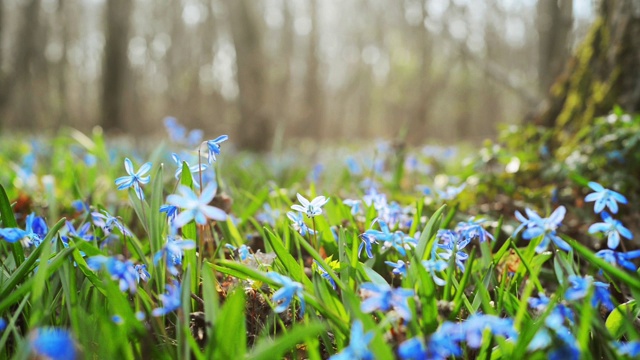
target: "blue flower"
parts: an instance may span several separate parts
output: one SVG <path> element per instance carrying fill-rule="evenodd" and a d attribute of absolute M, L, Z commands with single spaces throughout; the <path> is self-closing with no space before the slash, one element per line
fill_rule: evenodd
<path fill-rule="evenodd" d="M 441 260 L 437 260 L 432 259 L 428 260 L 423 260 L 422 263 L 423 267 L 430 273 L 435 283 L 440 286 L 444 286 L 447 282 L 445 280 L 437 276 L 436 271 L 441 271 L 445 270 L 448 266 L 447 262 Z"/>
<path fill-rule="evenodd" d="M 115 181 L 118 190 L 123 190 L 128 188 L 133 187 L 137 195 L 140 200 L 144 200 L 144 194 L 140 185 L 149 183 L 150 179 L 150 176 L 145 176 L 150 170 L 152 166 L 151 162 L 148 162 L 142 165 L 138 171 L 139 172 L 135 172 L 132 163 L 127 157 L 124 162 L 126 172 L 130 175 L 117 178 Z"/>
<path fill-rule="evenodd" d="M 274 272 L 269 272 L 266 276 L 281 286 L 281 288 L 274 293 L 272 298 L 274 302 L 278 304 L 274 310 L 277 313 L 283 312 L 289 307 L 294 295 L 298 297 L 300 301 L 300 311 L 302 316 L 305 311 L 305 304 L 303 294 L 303 288 L 302 284 L 293 281 L 287 277 Z"/>
<path fill-rule="evenodd" d="M 178 191 L 181 195 L 173 194 L 168 196 L 167 201 L 170 205 L 174 205 L 185 210 L 176 217 L 173 225 L 179 229 L 194 219 L 197 224 L 203 225 L 207 224 L 207 219 L 221 221 L 225 221 L 227 216 L 224 211 L 216 207 L 208 205 L 215 197 L 216 188 L 215 184 L 209 183 L 203 190 L 199 197 L 188 187 L 183 185 L 179 186 Z"/>
<path fill-rule="evenodd" d="M 592 303 L 592 307 L 597 308 L 598 304 L 601 304 L 609 311 L 613 310 L 614 306 L 613 302 L 611 300 L 611 295 L 609 289 L 609 284 L 604 283 L 600 282 L 593 282 L 594 288 L 594 292 L 591 303 Z"/>
<path fill-rule="evenodd" d="M 256 220 L 261 223 L 265 224 L 269 224 L 271 227 L 275 227 L 276 223 L 276 219 L 280 216 L 280 210 L 274 209 L 266 202 L 263 206 L 263 211 L 256 215 Z"/>
<path fill-rule="evenodd" d="M 483 331 L 488 328 L 494 336 L 500 336 L 511 339 L 517 339 L 517 333 L 513 325 L 513 320 L 508 318 L 501 318 L 491 315 L 477 314 L 469 317 L 462 325 L 463 332 L 465 333 L 466 342 L 469 347 L 476 349 L 480 347 L 482 343 Z"/>
<path fill-rule="evenodd" d="M 165 244 L 162 249 L 155 254 L 154 259 L 154 264 L 157 264 L 160 259 L 164 256 L 166 261 L 167 269 L 174 276 L 178 275 L 178 269 L 175 267 L 182 265 L 182 259 L 184 254 L 184 250 L 193 249 L 195 248 L 195 242 L 192 240 L 184 240 L 176 238 L 175 236 L 169 235 Z"/>
<path fill-rule="evenodd" d="M 417 337 L 415 337 L 404 342 L 398 347 L 398 354 L 402 360 L 407 360 L 411 359 L 420 360 L 426 359 L 433 360 L 445 360 L 449 358 L 462 356 L 462 350 L 459 344 L 464 337 L 461 326 L 450 322 L 444 322 L 436 331 L 424 340 Z"/>
<path fill-rule="evenodd" d="M 601 185 L 595 182 L 589 182 L 588 185 L 595 192 L 588 194 L 585 198 L 585 202 L 591 202 L 595 201 L 594 208 L 594 213 L 599 213 L 604 210 L 605 207 L 608 207 L 610 211 L 615 215 L 618 211 L 618 203 L 627 204 L 627 199 L 623 195 L 619 193 L 605 188 Z"/>
<path fill-rule="evenodd" d="M 640 356 L 640 341 L 630 341 L 625 343 L 623 342 L 618 342 L 614 343 L 615 348 L 616 347 L 618 354 L 628 356 L 632 358 L 636 358 L 636 357 Z"/>
<path fill-rule="evenodd" d="M 365 334 L 363 330 L 363 325 L 361 321 L 355 321 L 351 327 L 350 340 L 349 346 L 343 349 L 343 351 L 330 357 L 329 359 L 336 360 L 374 360 L 374 355 L 368 348 L 369 343 L 371 342 L 374 336 L 374 332 L 368 332 Z"/>
<path fill-rule="evenodd" d="M 126 236 L 130 236 L 132 235 L 128 229 L 123 225 L 119 218 L 113 216 L 109 214 L 106 210 L 102 210 L 102 213 L 96 212 L 92 212 L 92 217 L 94 225 L 99 226 L 107 235 L 111 233 L 114 227 L 119 229 L 122 234 Z"/>
<path fill-rule="evenodd" d="M 372 243 L 377 243 L 377 239 L 376 238 L 373 234 L 366 232 L 358 236 L 362 239 L 362 243 L 359 245 L 358 252 L 358 256 L 362 255 L 361 254 L 362 249 L 364 248 L 368 257 L 369 258 L 373 258 L 372 249 Z"/>
<path fill-rule="evenodd" d="M 631 271 L 636 272 L 637 268 L 634 263 L 629 260 L 631 260 L 640 257 L 640 250 L 638 250 L 627 252 L 617 252 L 608 249 L 604 249 L 597 252 L 595 255 L 610 263 L 615 265 L 619 265 Z"/>
<path fill-rule="evenodd" d="M 574 275 L 570 275 L 568 279 L 570 287 L 566 291 L 564 296 L 566 300 L 572 301 L 584 298 L 587 294 L 590 287 L 594 279 L 589 276 L 583 278 L 579 276 Z"/>
<path fill-rule="evenodd" d="M 474 238 L 478 238 L 480 242 L 484 242 L 489 239 L 494 241 L 494 237 L 488 231 L 483 228 L 481 224 L 485 222 L 485 220 L 477 220 L 476 222 L 473 218 L 466 222 L 460 222 L 457 227 L 459 232 L 463 238 L 470 241 L 474 239 Z"/>
<path fill-rule="evenodd" d="M 144 280 L 142 281 L 148 282 L 148 281 L 151 277 L 150 273 L 147 270 L 146 265 L 142 264 L 139 264 L 134 266 L 134 269 L 138 274 L 139 279 Z"/>
<path fill-rule="evenodd" d="M 23 239 L 27 236 L 27 232 L 21 229 L 17 228 L 3 228 L 1 229 L 0 230 L 0 237 L 4 239 L 6 241 L 10 243 L 14 243 L 19 241 Z"/>
<path fill-rule="evenodd" d="M 129 290 L 130 293 L 135 293 L 140 277 L 139 269 L 136 268 L 131 260 L 122 261 L 113 257 L 108 257 L 99 255 L 88 258 L 87 263 L 92 270 L 98 270 L 104 267 L 111 276 L 112 279 L 119 281 L 119 287 L 121 291 Z"/>
<path fill-rule="evenodd" d="M 520 212 L 516 211 L 515 215 L 522 224 L 518 227 L 514 233 L 514 237 L 521 229 L 525 229 L 521 237 L 526 240 L 530 240 L 539 236 L 544 236 L 541 242 L 535 249 L 538 254 L 544 251 L 548 248 L 550 242 L 553 242 L 559 248 L 568 252 L 571 248 L 570 245 L 558 236 L 556 233 L 557 228 L 560 227 L 566 213 L 566 209 L 564 206 L 560 206 L 547 218 L 542 218 L 533 211 L 529 209 L 525 209 L 525 210 L 530 219 L 525 218 Z"/>
<path fill-rule="evenodd" d="M 0 333 L 4 331 L 5 330 L 7 326 L 7 322 L 4 318 L 0 317 Z"/>
<path fill-rule="evenodd" d="M 634 237 L 630 230 L 624 227 L 620 221 L 612 218 L 606 211 L 601 212 L 601 217 L 605 221 L 592 224 L 587 231 L 592 234 L 596 232 L 601 232 L 605 234 L 608 238 L 607 245 L 611 250 L 617 248 L 620 242 L 620 236 L 624 237 L 630 240 Z"/>
<path fill-rule="evenodd" d="M 343 199 L 343 204 L 349 207 L 350 207 L 350 212 L 353 216 L 361 212 L 362 203 L 360 200 L 346 199 L 344 201 Z"/>
<path fill-rule="evenodd" d="M 386 264 L 392 267 L 393 267 L 392 273 L 401 276 L 406 276 L 407 274 L 407 268 L 406 264 L 403 260 L 399 260 L 395 263 L 390 261 L 385 261 L 385 265 Z"/>
<path fill-rule="evenodd" d="M 289 212 L 287 212 L 287 217 L 293 222 L 292 227 L 293 225 L 294 230 L 301 234 L 303 236 L 307 236 L 305 235 L 310 234 L 312 235 L 316 233 L 313 230 L 309 229 L 307 225 L 304 222 L 304 221 L 303 217 L 301 213 Z"/>
<path fill-rule="evenodd" d="M 297 194 L 297 198 L 301 205 L 297 204 L 292 205 L 291 209 L 298 211 L 307 215 L 307 217 L 311 218 L 321 214 L 322 212 L 322 207 L 330 200 L 323 196 L 319 196 L 310 201 L 298 193 Z"/>
<path fill-rule="evenodd" d="M 228 135 L 222 135 L 213 140 L 209 140 L 206 142 L 208 150 L 208 161 L 210 165 L 213 161 L 216 161 L 216 155 L 220 155 L 220 144 L 228 139 Z"/>
<path fill-rule="evenodd" d="M 463 184 L 457 187 L 453 186 L 448 186 L 443 190 L 445 191 L 437 190 L 437 191 L 441 199 L 446 200 L 452 200 L 456 198 L 464 189 L 466 185 L 467 184 Z"/>
<path fill-rule="evenodd" d="M 363 283 L 360 288 L 368 298 L 362 302 L 361 309 L 363 312 L 368 313 L 378 310 L 385 312 L 392 309 L 396 311 L 400 317 L 408 321 L 411 320 L 412 314 L 408 304 L 408 299 L 414 295 L 414 291 L 412 290 L 401 288 L 393 289 L 388 285 L 384 284 L 380 285 L 373 283 Z"/>
<path fill-rule="evenodd" d="M 65 242 L 68 242 L 68 235 L 85 241 L 92 241 L 95 237 L 89 232 L 91 223 L 86 223 L 82 225 L 78 231 L 69 220 L 66 223 L 68 231 L 67 236 L 62 236 L 62 240 Z"/>
<path fill-rule="evenodd" d="M 208 165 L 206 164 L 200 164 L 190 165 L 186 160 L 182 160 L 176 152 L 171 154 L 172 159 L 177 167 L 174 176 L 176 180 L 180 180 L 183 170 L 183 163 L 185 163 L 189 169 L 190 175 L 191 173 L 191 178 L 192 182 L 196 188 L 201 187 L 196 179 L 194 174 L 201 172 L 207 169 Z"/>
<path fill-rule="evenodd" d="M 37 358 L 43 358 L 54 360 L 72 360 L 76 358 L 77 354 L 74 341 L 69 332 L 63 329 L 53 328 L 39 328 L 34 331 L 29 338 L 29 342 L 32 350 Z"/>
<path fill-rule="evenodd" d="M 178 213 L 179 209 L 177 206 L 166 204 L 165 204 L 160 207 L 160 212 L 162 212 L 166 213 L 168 223 L 171 224 L 175 219 Z"/>
<path fill-rule="evenodd" d="M 167 131 L 169 135 L 171 140 L 177 143 L 185 145 L 189 147 L 194 147 L 201 143 L 203 135 L 203 131 L 199 129 L 192 130 L 187 134 L 186 128 L 179 124 L 176 118 L 172 117 L 166 117 L 164 120 L 164 124 Z"/>
<path fill-rule="evenodd" d="M 166 284 L 167 294 L 161 294 L 159 297 L 162 303 L 162 307 L 156 308 L 152 310 L 152 315 L 158 317 L 179 309 L 181 305 L 181 287 L 179 283 L 174 279 L 172 284 Z"/>
<path fill-rule="evenodd" d="M 238 248 L 237 248 L 231 244 L 224 244 L 226 245 L 224 246 L 233 251 L 237 251 L 241 261 L 245 261 L 245 260 L 253 258 L 253 256 L 250 252 L 250 248 L 243 244 Z"/>
<path fill-rule="evenodd" d="M 460 233 L 449 230 L 438 230 L 437 237 L 439 241 L 433 249 L 434 253 L 438 249 L 443 251 L 437 252 L 437 255 L 441 257 L 441 258 L 448 261 L 453 255 L 455 258 L 455 262 L 459 269 L 463 272 L 465 271 L 465 267 L 464 263 L 468 258 L 468 254 L 463 251 L 464 249 L 470 241 L 470 239 L 462 237 Z"/>

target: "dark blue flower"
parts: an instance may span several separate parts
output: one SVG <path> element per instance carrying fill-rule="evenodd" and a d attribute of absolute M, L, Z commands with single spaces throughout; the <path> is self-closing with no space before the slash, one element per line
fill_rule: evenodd
<path fill-rule="evenodd" d="M 148 162 L 142 165 L 136 173 L 134 170 L 132 163 L 127 157 L 124 162 L 126 172 L 130 175 L 117 178 L 115 181 L 118 190 L 123 190 L 128 188 L 133 187 L 137 195 L 140 200 L 144 200 L 144 194 L 141 185 L 149 183 L 151 177 L 146 174 L 150 171 L 152 166 L 151 162 Z"/>
<path fill-rule="evenodd" d="M 153 309 L 152 315 L 158 317 L 179 309 L 181 305 L 181 287 L 179 283 L 175 280 L 173 280 L 172 284 L 166 284 L 167 294 L 161 294 L 159 297 L 162 303 L 161 307 Z"/>
<path fill-rule="evenodd" d="M 0 237 L 2 238 L 6 241 L 10 243 L 14 243 L 20 241 L 25 238 L 26 238 L 27 234 L 27 232 L 21 229 L 17 228 L 4 228 L 0 229 Z"/>
<path fill-rule="evenodd" d="M 210 164 L 215 161 L 216 161 L 216 155 L 220 155 L 220 144 L 228 139 L 228 135 L 222 135 L 212 140 L 209 140 L 206 142 L 208 151 L 208 160 L 209 164 Z"/>
<path fill-rule="evenodd" d="M 620 240 L 621 236 L 626 238 L 630 240 L 634 237 L 630 230 L 623 226 L 619 220 L 614 219 L 605 211 L 601 212 L 601 216 L 604 222 L 600 222 L 592 224 L 587 231 L 592 234 L 596 232 L 601 232 L 605 234 L 608 238 L 607 245 L 610 249 L 614 249 L 618 247 Z"/>
<path fill-rule="evenodd" d="M 616 252 L 612 250 L 607 249 L 598 251 L 595 255 L 612 264 L 621 266 L 631 271 L 636 272 L 637 268 L 634 263 L 629 260 L 631 260 L 640 257 L 640 250 L 631 251 L 627 252 Z"/>
<path fill-rule="evenodd" d="M 330 282 L 331 285 L 334 290 L 336 289 L 336 284 L 332 277 L 329 274 L 315 259 L 314 262 L 316 265 L 317 270 L 324 279 Z"/>
<path fill-rule="evenodd" d="M 605 188 L 601 185 L 595 182 L 589 182 L 588 185 L 595 192 L 588 194 L 585 198 L 585 202 L 594 202 L 594 213 L 600 213 L 606 206 L 615 215 L 618 211 L 618 203 L 627 204 L 627 199 L 623 195 L 619 193 Z"/>
<path fill-rule="evenodd" d="M 69 220 L 66 223 L 68 231 L 66 236 L 62 236 L 62 240 L 65 242 L 68 242 L 68 236 L 72 236 L 79 239 L 86 241 L 93 241 L 94 237 L 90 232 L 91 223 L 85 223 L 77 230 Z"/>
<path fill-rule="evenodd" d="M 414 291 L 412 290 L 402 288 L 392 289 L 389 285 L 383 284 L 379 285 L 374 283 L 364 283 L 359 287 L 367 298 L 361 303 L 361 310 L 366 313 L 369 313 L 377 310 L 385 312 L 393 309 L 397 312 L 399 316 L 408 321 L 412 319 L 412 313 L 408 304 L 408 299 L 414 295 Z"/>
<path fill-rule="evenodd" d="M 624 355 L 628 356 L 632 358 L 637 358 L 640 354 L 640 341 L 636 341 L 622 342 L 618 342 L 614 343 L 615 348 L 616 346 L 617 351 L 620 355 Z"/>
<path fill-rule="evenodd" d="M 359 237 L 362 241 L 358 249 L 358 256 L 362 255 L 361 254 L 362 249 L 364 248 L 368 257 L 369 258 L 373 258 L 372 247 L 372 243 L 377 243 L 376 237 L 372 234 L 366 232 L 360 235 L 359 236 Z"/>
<path fill-rule="evenodd" d="M 350 340 L 349 346 L 343 349 L 343 351 L 330 357 L 329 359 L 336 360 L 374 360 L 374 354 L 369 349 L 369 344 L 375 335 L 372 331 L 365 334 L 363 330 L 363 325 L 361 321 L 355 321 L 351 327 Z"/>
<path fill-rule="evenodd" d="M 5 330 L 7 326 L 7 322 L 4 318 L 0 317 L 0 333 L 4 331 Z"/>
<path fill-rule="evenodd" d="M 305 311 L 305 304 L 303 294 L 303 288 L 302 284 L 293 281 L 287 277 L 274 272 L 270 272 L 266 274 L 268 277 L 281 286 L 281 288 L 274 293 L 272 298 L 274 302 L 278 304 L 274 310 L 277 313 L 283 312 L 289 307 L 294 295 L 298 297 L 300 301 L 300 311 L 302 316 Z"/>
<path fill-rule="evenodd" d="M 160 212 L 162 212 L 166 213 L 168 223 L 171 224 L 175 219 L 178 213 L 179 209 L 177 206 L 166 204 L 165 204 L 160 207 Z"/>
<path fill-rule="evenodd" d="M 76 358 L 77 354 L 74 341 L 69 332 L 63 329 L 53 328 L 40 328 L 31 333 L 29 341 L 33 353 L 39 358 L 55 360 L 72 360 Z"/>

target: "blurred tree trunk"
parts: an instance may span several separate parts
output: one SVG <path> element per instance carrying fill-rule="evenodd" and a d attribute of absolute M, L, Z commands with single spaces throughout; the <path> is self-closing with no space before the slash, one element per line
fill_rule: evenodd
<path fill-rule="evenodd" d="M 412 26 L 412 32 L 414 32 L 417 42 L 417 48 L 419 52 L 419 66 L 417 70 L 417 93 L 413 95 L 414 100 L 413 109 L 408 114 L 408 126 L 407 141 L 412 144 L 419 144 L 424 143 L 427 132 L 427 127 L 429 123 L 429 112 L 432 101 L 430 94 L 432 91 L 429 76 L 431 72 L 431 68 L 433 56 L 432 52 L 433 42 L 430 34 L 428 30 L 425 26 L 424 21 L 427 17 L 427 13 L 422 5 L 422 20 L 416 26 Z"/>
<path fill-rule="evenodd" d="M 128 70 L 128 45 L 129 39 L 130 17 L 132 10 L 132 2 L 128 0 L 107 0 L 105 20 L 105 36 L 106 40 L 104 51 L 102 79 L 102 117 L 101 124 L 105 130 L 109 132 L 126 130 L 126 120 L 124 111 L 126 82 Z"/>
<path fill-rule="evenodd" d="M 268 115 L 265 101 L 266 61 L 262 45 L 261 32 L 253 2 L 249 0 L 227 0 L 230 17 L 230 26 L 236 54 L 237 80 L 239 92 L 238 97 L 238 103 L 241 118 L 237 125 L 236 137 L 238 146 L 243 149 L 261 151 L 268 150 L 271 144 L 273 135 L 273 126 Z"/>
<path fill-rule="evenodd" d="M 312 27 L 309 36 L 307 59 L 307 69 L 305 89 L 305 96 L 306 110 L 303 119 L 306 124 L 303 130 L 305 134 L 318 139 L 323 136 L 323 92 L 319 77 L 318 44 L 319 33 L 318 29 L 319 25 L 317 8 L 318 4 L 318 0 L 310 0 L 310 7 L 311 11 L 310 16 L 312 23 Z"/>
<path fill-rule="evenodd" d="M 570 52 L 569 35 L 571 31 L 573 23 L 572 10 L 573 12 L 573 0 L 539 0 L 537 6 L 537 13 L 536 24 L 538 32 L 538 81 L 540 94 L 546 94 L 556 78 L 561 72 L 565 61 L 569 58 Z"/>
<path fill-rule="evenodd" d="M 20 85 L 28 84 L 30 75 L 29 74 L 33 58 L 36 51 L 36 36 L 38 32 L 38 27 L 40 23 L 38 20 L 40 9 L 40 0 L 31 0 L 25 5 L 23 5 L 22 15 L 22 19 L 15 43 L 14 56 L 10 71 L 5 73 L 0 70 L 0 119 L 3 119 L 2 115 L 7 108 L 13 95 L 17 92 L 16 87 Z M 33 127 L 35 119 L 33 116 L 24 116 L 14 125 L 18 128 L 34 130 Z M 0 13 L 4 12 L 4 4 L 0 4 Z M 24 96 L 28 97 L 32 94 L 22 92 Z M 0 29 L 0 38 L 2 35 L 2 29 Z M 3 23 L 2 18 L 0 18 L 0 23 Z M 0 120 L 0 125 L 2 125 L 2 120 Z"/>
<path fill-rule="evenodd" d="M 611 0 L 601 2 L 600 14 L 592 26 L 589 33 L 575 54 L 566 65 L 563 73 L 553 85 L 547 98 L 541 109 L 532 119 L 535 124 L 555 128 L 555 135 L 550 147 L 555 148 L 561 144 L 571 145 L 578 131 L 591 123 L 595 117 L 607 114 L 616 103 L 628 112 L 640 111 L 640 6 L 632 0 Z"/>

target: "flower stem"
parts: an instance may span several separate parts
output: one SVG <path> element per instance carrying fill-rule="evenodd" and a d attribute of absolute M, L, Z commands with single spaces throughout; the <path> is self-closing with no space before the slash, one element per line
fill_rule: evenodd
<path fill-rule="evenodd" d="M 313 244 L 316 251 L 319 252 L 319 248 L 320 248 L 318 241 L 317 236 L 316 226 L 315 217 L 312 217 L 312 221 L 314 236 L 314 244 Z"/>

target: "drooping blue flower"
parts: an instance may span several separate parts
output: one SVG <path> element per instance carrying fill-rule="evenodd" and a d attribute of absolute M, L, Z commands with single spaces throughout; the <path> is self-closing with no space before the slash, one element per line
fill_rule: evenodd
<path fill-rule="evenodd" d="M 323 196 L 319 196 L 310 201 L 303 196 L 297 193 L 297 198 L 300 204 L 295 204 L 291 206 L 291 209 L 304 213 L 307 217 L 311 218 L 321 214 L 322 212 L 322 207 L 330 200 Z"/>
<path fill-rule="evenodd" d="M 610 249 L 614 249 L 618 247 L 620 240 L 621 236 L 626 238 L 630 240 L 634 237 L 630 230 L 623 226 L 619 220 L 613 219 L 606 211 L 602 211 L 601 215 L 603 222 L 594 223 L 589 227 L 588 232 L 592 234 L 598 232 L 604 233 L 608 240 L 607 245 Z"/>
<path fill-rule="evenodd" d="M 383 248 L 387 248 L 392 247 L 399 253 L 403 256 L 408 256 L 406 251 L 414 248 L 417 246 L 417 240 L 414 238 L 405 234 L 403 231 L 398 230 L 393 233 L 393 235 L 390 240 L 383 243 Z"/>
<path fill-rule="evenodd" d="M 172 159 L 176 165 L 176 170 L 174 176 L 176 180 L 180 180 L 183 170 L 183 163 L 185 163 L 189 169 L 190 175 L 191 173 L 191 178 L 192 182 L 196 188 L 199 188 L 200 186 L 199 182 L 196 179 L 195 174 L 202 172 L 207 169 L 208 165 L 206 164 L 197 164 L 191 165 L 185 160 L 181 159 L 179 155 L 175 153 L 171 154 Z"/>
<path fill-rule="evenodd" d="M 5 239 L 8 243 L 14 243 L 18 241 L 21 241 L 24 247 L 28 247 L 33 246 L 38 247 L 44 239 L 48 231 L 48 226 L 43 218 L 35 216 L 35 213 L 30 213 L 25 220 L 25 230 L 18 228 L 8 228 L 0 229 L 0 237 Z"/>
<path fill-rule="evenodd" d="M 57 360 L 72 360 L 77 357 L 77 353 L 74 341 L 71 335 L 67 330 L 56 328 L 51 328 L 47 327 L 34 330 L 29 337 L 29 343 L 33 353 L 38 358 Z"/>
<path fill-rule="evenodd" d="M 468 346 L 474 349 L 478 349 L 482 344 L 483 331 L 488 328 L 494 336 L 501 336 L 510 339 L 517 339 L 517 333 L 513 325 L 513 320 L 509 318 L 500 318 L 494 315 L 476 314 L 469 317 L 466 321 L 462 323 L 462 328 L 465 335 L 465 339 Z"/>
<path fill-rule="evenodd" d="M 206 142 L 208 151 L 208 160 L 209 164 L 210 164 L 215 161 L 216 161 L 216 155 L 220 155 L 220 144 L 228 139 L 228 135 L 222 135 L 212 140 L 209 140 Z"/>
<path fill-rule="evenodd" d="M 331 360 L 374 360 L 374 355 L 368 348 L 370 343 L 374 336 L 374 332 L 368 332 L 365 334 L 363 329 L 363 325 L 361 321 L 355 321 L 352 325 L 351 329 L 349 346 L 345 348 L 341 352 L 330 357 Z"/>
<path fill-rule="evenodd" d="M 250 252 L 250 251 L 249 247 L 243 244 L 238 248 L 234 246 L 231 244 L 224 244 L 226 245 L 224 246 L 233 251 L 237 251 L 239 257 L 241 261 L 245 261 L 245 260 L 253 258 L 253 256 Z"/>
<path fill-rule="evenodd" d="M 359 236 L 359 237 L 362 241 L 358 249 L 358 256 L 360 256 L 363 248 L 364 248 L 368 257 L 369 258 L 373 258 L 372 247 L 372 243 L 377 243 L 377 239 L 376 238 L 373 234 L 366 232 L 360 235 Z"/>
<path fill-rule="evenodd" d="M 609 249 L 605 249 L 597 252 L 595 255 L 612 264 L 622 266 L 622 267 L 635 272 L 637 269 L 636 265 L 632 262 L 630 260 L 640 257 L 640 250 L 636 250 L 627 252 L 617 252 Z"/>
<path fill-rule="evenodd" d="M 161 307 L 153 309 L 152 315 L 157 317 L 165 315 L 176 310 L 180 308 L 181 304 L 181 287 L 179 283 L 175 280 L 173 280 L 172 284 L 166 284 L 166 288 L 167 292 L 165 294 L 161 294 L 159 297 L 162 303 Z"/>
<path fill-rule="evenodd" d="M 593 278 L 589 276 L 585 277 L 584 278 L 576 275 L 570 275 L 568 278 L 570 287 L 566 291 L 564 296 L 566 300 L 572 301 L 584 298 L 587 295 L 589 288 L 593 282 Z"/>
<path fill-rule="evenodd" d="M 444 270 L 448 267 L 448 263 L 442 260 L 428 259 L 430 260 L 423 260 L 422 263 L 423 267 L 430 273 L 434 281 L 434 283 L 440 286 L 444 286 L 447 282 L 445 280 L 437 276 L 436 271 L 440 272 Z"/>
<path fill-rule="evenodd" d="M 176 217 L 173 224 L 176 228 L 180 228 L 193 220 L 198 224 L 203 225 L 207 224 L 207 219 L 222 221 L 226 221 L 227 214 L 222 210 L 209 204 L 213 199 L 217 190 L 215 184 L 209 183 L 203 190 L 199 197 L 188 187 L 183 185 L 179 186 L 178 191 L 181 195 L 172 194 L 167 197 L 167 203 L 178 207 L 184 210 Z"/>
<path fill-rule="evenodd" d="M 470 238 L 466 238 L 457 232 L 449 230 L 439 230 L 437 234 L 438 242 L 433 250 L 439 257 L 447 261 L 453 257 L 455 262 L 459 269 L 463 272 L 465 271 L 465 263 L 469 256 L 462 250 L 467 246 L 470 241 Z"/>
<path fill-rule="evenodd" d="M 175 219 L 178 213 L 179 209 L 177 206 L 166 204 L 165 204 L 160 207 L 160 211 L 162 214 L 162 212 L 166 213 L 168 223 L 171 224 Z"/>
<path fill-rule="evenodd" d="M 541 242 L 535 249 L 538 254 L 544 251 L 548 248 L 550 242 L 552 242 L 559 248 L 568 252 L 571 248 L 569 244 L 558 236 L 556 232 L 559 226 L 560 227 L 566 213 L 566 209 L 564 206 L 560 206 L 547 218 L 542 218 L 533 211 L 527 208 L 525 210 L 529 218 L 525 218 L 520 212 L 516 211 L 516 218 L 523 223 L 518 227 L 514 233 L 514 237 L 520 230 L 525 229 L 521 237 L 526 240 L 530 240 L 539 236 L 544 236 Z"/>
<path fill-rule="evenodd" d="M 599 213 L 603 211 L 606 206 L 615 215 L 618 211 L 618 203 L 627 204 L 627 200 L 626 197 L 619 193 L 612 190 L 607 189 L 598 183 L 594 182 L 589 182 L 588 185 L 595 192 L 588 194 L 585 198 L 585 202 L 594 202 L 594 212 Z"/>
<path fill-rule="evenodd" d="M 102 268 L 105 268 L 113 280 L 117 280 L 119 283 L 119 287 L 122 292 L 127 290 L 131 293 L 135 293 L 137 289 L 137 284 L 141 278 L 139 271 L 131 260 L 122 261 L 114 257 L 109 257 L 98 255 L 99 256 L 94 256 L 87 259 L 87 264 L 92 270 L 96 271 Z"/>
<path fill-rule="evenodd" d="M 146 265 L 142 264 L 138 264 L 134 266 L 134 270 L 136 270 L 138 274 L 139 279 L 140 279 L 146 282 L 151 278 L 151 276 L 146 267 Z"/>
<path fill-rule="evenodd" d="M 392 273 L 396 275 L 402 276 L 406 276 L 407 274 L 407 265 L 403 260 L 399 260 L 395 263 L 390 261 L 385 261 L 385 263 L 393 268 Z"/>
<path fill-rule="evenodd" d="M 316 233 L 311 229 L 304 223 L 304 219 L 301 213 L 297 212 L 287 212 L 287 217 L 292 221 L 292 225 L 295 231 L 299 233 L 303 236 L 307 236 L 307 233 L 308 234 L 312 235 Z"/>
<path fill-rule="evenodd" d="M 330 281 L 329 282 L 334 290 L 336 289 L 336 284 L 334 280 L 324 268 L 315 260 L 314 260 L 318 272 L 320 273 L 321 277 L 328 281 Z"/>
<path fill-rule="evenodd" d="M 609 311 L 613 310 L 614 305 L 611 299 L 611 295 L 609 289 L 609 284 L 604 283 L 595 281 L 597 282 L 593 282 L 594 288 L 594 292 L 591 303 L 592 303 L 592 307 L 597 308 L 598 304 L 601 304 Z"/>
<path fill-rule="evenodd" d="M 179 274 L 177 267 L 182 265 L 182 259 L 184 255 L 184 250 L 193 249 L 195 248 L 195 241 L 191 240 L 184 240 L 172 235 L 168 235 L 166 244 L 154 255 L 154 264 L 157 264 L 160 259 L 164 257 L 167 266 L 167 270 L 173 275 L 175 276 Z"/>
<path fill-rule="evenodd" d="M 303 288 L 302 284 L 295 282 L 289 278 L 275 272 L 269 272 L 266 276 L 281 286 L 281 288 L 274 293 L 272 298 L 274 302 L 278 304 L 274 310 L 277 313 L 285 311 L 289 306 L 294 296 L 297 296 L 300 302 L 300 311 L 302 316 L 305 311 L 305 305 L 303 293 Z"/>
<path fill-rule="evenodd" d="M 152 166 L 151 162 L 148 162 L 142 165 L 138 171 L 139 172 L 135 172 L 133 166 L 132 162 L 126 157 L 124 163 L 126 172 L 130 175 L 117 178 L 115 181 L 118 190 L 123 190 L 128 188 L 133 187 L 137 195 L 140 200 L 144 200 L 144 193 L 142 189 L 141 185 L 149 183 L 151 177 L 146 174 L 150 171 Z"/>
<path fill-rule="evenodd" d="M 94 225 L 95 225 L 103 229 L 103 230 L 107 235 L 111 233 L 114 227 L 120 230 L 121 233 L 126 236 L 132 236 L 131 232 L 124 226 L 120 219 L 109 214 L 106 210 L 102 210 L 102 213 L 98 212 L 92 212 L 92 217 Z"/>
<path fill-rule="evenodd" d="M 392 309 L 396 311 L 400 317 L 408 321 L 412 319 L 412 313 L 408 304 L 408 299 L 414 295 L 414 291 L 409 289 L 400 288 L 394 289 L 385 284 L 364 283 L 359 287 L 367 298 L 361 303 L 361 310 L 366 313 L 369 313 L 377 310 L 386 312 Z"/>
<path fill-rule="evenodd" d="M 4 318 L 0 317 L 0 333 L 1 333 L 5 330 L 7 326 L 7 322 Z"/>

